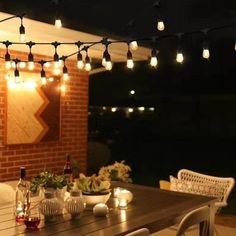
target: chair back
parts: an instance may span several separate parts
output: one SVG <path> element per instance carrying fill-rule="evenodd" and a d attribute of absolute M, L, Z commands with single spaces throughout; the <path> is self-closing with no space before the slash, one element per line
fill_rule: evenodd
<path fill-rule="evenodd" d="M 217 197 L 222 204 L 221 206 L 227 206 L 227 200 L 229 196 L 229 195 L 233 188 L 235 184 L 235 182 L 234 178 L 230 177 L 219 177 L 203 174 L 186 169 L 180 169 L 178 173 L 178 179 L 183 180 L 187 182 L 192 182 L 192 183 L 208 185 L 209 187 L 214 187 L 214 191 L 213 192 L 213 188 L 209 188 L 209 190 L 212 190 L 206 195 Z"/>
<path fill-rule="evenodd" d="M 149 229 L 145 228 L 141 228 L 139 229 L 134 231 L 130 233 L 125 235 L 126 236 L 149 236 L 150 234 L 150 233 Z"/>
<path fill-rule="evenodd" d="M 187 213 L 181 221 L 178 227 L 177 231 L 176 236 L 182 236 L 189 227 L 194 225 L 199 224 L 199 236 L 208 236 L 208 231 L 210 214 L 210 210 L 208 206 L 204 206 L 200 208 L 199 208 L 188 213 Z"/>

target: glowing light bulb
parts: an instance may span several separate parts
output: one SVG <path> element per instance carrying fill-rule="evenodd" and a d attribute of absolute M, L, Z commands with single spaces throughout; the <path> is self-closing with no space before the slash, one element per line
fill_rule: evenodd
<path fill-rule="evenodd" d="M 54 61 L 54 69 L 58 69 L 60 66 L 60 65 L 59 61 Z"/>
<path fill-rule="evenodd" d="M 54 76 L 55 75 L 59 75 L 61 72 L 60 68 L 54 68 L 53 71 Z"/>
<path fill-rule="evenodd" d="M 235 39 L 235 43 L 234 48 L 236 52 L 236 41 Z"/>
<path fill-rule="evenodd" d="M 19 62 L 19 67 L 21 68 L 25 68 L 26 66 L 26 62 Z"/>
<path fill-rule="evenodd" d="M 41 79 L 41 83 L 42 85 L 46 85 L 47 83 L 47 81 L 45 77 L 42 77 Z"/>
<path fill-rule="evenodd" d="M 60 88 L 61 92 L 65 93 L 66 91 L 66 86 L 65 85 L 61 85 Z"/>
<path fill-rule="evenodd" d="M 107 61 L 105 67 L 105 69 L 110 71 L 110 69 L 111 71 L 113 66 L 111 61 Z"/>
<path fill-rule="evenodd" d="M 106 67 L 106 58 L 103 57 L 102 62 L 102 66 Z"/>
<path fill-rule="evenodd" d="M 137 41 L 133 41 L 129 44 L 130 48 L 130 49 L 135 50 L 136 50 L 138 49 L 138 45 Z"/>
<path fill-rule="evenodd" d="M 64 73 L 63 75 L 63 79 L 64 81 L 68 81 L 69 80 L 69 76 L 68 73 Z"/>
<path fill-rule="evenodd" d="M 128 112 L 131 113 L 135 110 L 132 108 L 128 108 Z"/>
<path fill-rule="evenodd" d="M 6 69 L 10 69 L 11 67 L 11 63 L 12 65 L 11 61 L 6 61 L 5 63 L 5 67 Z"/>
<path fill-rule="evenodd" d="M 158 63 L 157 57 L 155 56 L 153 57 L 151 57 L 150 64 L 152 67 L 157 67 Z"/>
<path fill-rule="evenodd" d="M 33 61 L 29 61 L 28 64 L 28 69 L 30 70 L 34 70 L 34 68 L 35 66 Z"/>
<path fill-rule="evenodd" d="M 184 57 L 182 51 L 178 51 L 176 57 L 176 61 L 179 63 L 183 63 L 184 59 Z"/>
<path fill-rule="evenodd" d="M 145 110 L 145 107 L 138 107 L 138 110 L 141 111 L 141 112 Z"/>
<path fill-rule="evenodd" d="M 23 25 L 21 24 L 20 28 L 19 29 L 20 37 L 19 38 L 20 42 L 24 42 L 26 38 L 25 37 L 25 29 Z"/>
<path fill-rule="evenodd" d="M 48 68 L 52 65 L 51 64 L 50 62 L 46 62 L 45 64 L 44 62 L 44 66 L 47 68 Z"/>
<path fill-rule="evenodd" d="M 111 112 L 116 112 L 117 110 L 117 108 L 116 107 L 112 107 L 111 110 Z"/>
<path fill-rule="evenodd" d="M 158 20 L 157 23 L 157 28 L 159 31 L 163 31 L 165 28 L 164 22 L 162 20 Z"/>
<path fill-rule="evenodd" d="M 54 80 L 54 78 L 52 77 L 50 77 L 48 78 L 49 82 L 53 82 Z"/>
<path fill-rule="evenodd" d="M 127 68 L 132 69 L 133 69 L 134 65 L 133 59 L 128 59 L 127 62 Z"/>
<path fill-rule="evenodd" d="M 203 58 L 208 59 L 210 58 L 210 52 L 208 48 L 203 48 L 202 55 Z"/>
<path fill-rule="evenodd" d="M 91 69 L 91 64 L 89 62 L 85 64 L 85 69 L 86 71 L 90 71 Z"/>
<path fill-rule="evenodd" d="M 136 94 L 135 93 L 135 90 L 131 90 L 130 93 L 132 95 Z"/>
<path fill-rule="evenodd" d="M 77 65 L 78 69 L 83 69 L 84 65 L 84 64 L 83 60 L 79 60 L 78 62 L 77 60 Z"/>
<path fill-rule="evenodd" d="M 62 27 L 62 23 L 60 19 L 56 19 L 55 22 L 55 27 L 57 28 L 61 28 Z"/>

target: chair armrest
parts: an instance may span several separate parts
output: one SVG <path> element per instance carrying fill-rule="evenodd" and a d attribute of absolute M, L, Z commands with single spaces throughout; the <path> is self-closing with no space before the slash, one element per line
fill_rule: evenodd
<path fill-rule="evenodd" d="M 228 206 L 227 205 L 227 203 L 225 202 L 216 202 L 215 205 L 217 208 L 224 207 Z"/>

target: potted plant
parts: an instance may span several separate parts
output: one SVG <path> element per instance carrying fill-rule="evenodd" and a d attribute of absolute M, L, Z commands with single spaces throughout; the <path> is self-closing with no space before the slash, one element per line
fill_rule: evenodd
<path fill-rule="evenodd" d="M 70 190 L 72 186 L 71 185 L 68 181 L 66 176 L 64 175 L 57 175 L 49 171 L 43 171 L 38 175 L 32 178 L 30 186 L 30 191 L 34 194 L 35 194 L 40 191 L 39 190 L 43 188 L 45 190 L 61 190 L 66 187 L 67 190 Z"/>
<path fill-rule="evenodd" d="M 98 175 L 102 178 L 106 180 L 113 181 L 127 182 L 132 182 L 132 178 L 131 180 L 130 175 L 131 170 L 130 166 L 125 164 L 125 162 L 124 160 L 120 162 L 116 162 L 110 165 L 102 167 L 101 168 L 99 171 Z"/>
<path fill-rule="evenodd" d="M 96 176 L 95 174 L 91 176 L 85 176 L 84 174 L 80 174 L 79 178 L 75 180 L 77 182 L 75 182 L 79 190 L 81 190 L 85 201 L 87 205 L 94 205 L 98 203 L 106 203 L 108 200 L 110 196 L 110 185 L 111 185 L 109 180 L 105 180 L 100 177 L 101 176 Z"/>

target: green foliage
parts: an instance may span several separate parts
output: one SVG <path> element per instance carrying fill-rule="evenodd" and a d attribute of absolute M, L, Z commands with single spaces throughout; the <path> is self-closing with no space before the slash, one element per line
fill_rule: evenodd
<path fill-rule="evenodd" d="M 66 186 L 67 186 L 67 189 L 70 190 L 72 186 L 68 181 L 66 176 L 64 175 L 55 175 L 55 174 L 48 171 L 43 171 L 38 175 L 33 178 L 31 182 L 30 189 L 30 190 L 32 193 L 36 193 L 40 186 L 41 187 L 48 188 L 61 189 Z"/>
<path fill-rule="evenodd" d="M 83 193 L 87 193 L 91 194 L 96 193 L 103 193 L 109 191 L 110 185 L 110 181 L 104 180 L 100 177 L 95 175 L 89 176 L 88 177 L 82 174 L 81 173 L 79 179 L 77 179 L 76 183 L 78 187 Z"/>

